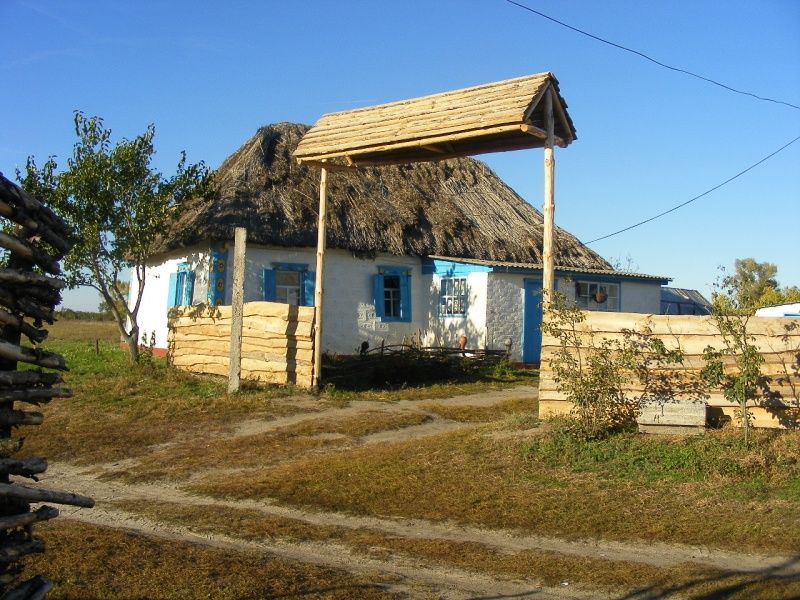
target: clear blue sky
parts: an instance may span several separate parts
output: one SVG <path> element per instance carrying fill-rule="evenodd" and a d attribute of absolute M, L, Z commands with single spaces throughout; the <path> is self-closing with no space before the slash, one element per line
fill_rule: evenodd
<path fill-rule="evenodd" d="M 263 124 L 279 121 L 314 122 L 321 114 L 549 70 L 557 75 L 580 139 L 556 155 L 556 223 L 588 241 L 678 204 L 728 178 L 800 134 L 800 111 L 738 95 L 673 72 L 584 37 L 499 0 L 257 2 L 5 0 L 0 5 L 0 71 L 5 85 L 0 101 L 4 122 L 0 132 L 0 170 L 12 178 L 30 154 L 41 162 L 52 153 L 64 163 L 73 145 L 72 111 L 102 116 L 117 136 L 133 137 L 155 122 L 158 166 L 165 171 L 175 166 L 180 149 L 215 168 Z M 664 61 L 752 92 L 800 105 L 800 3 L 794 0 L 653 2 L 520 0 L 539 11 Z M 718 191 L 660 220 L 591 246 L 607 258 L 630 256 L 639 271 L 674 277 L 673 285 L 708 291 L 720 265 L 732 265 L 735 258 L 748 256 L 778 264 L 781 285 L 800 285 L 798 229 L 800 222 L 800 141 L 771 160 Z M 537 208 L 542 204 L 542 150 L 481 156 L 509 184 Z M 66 306 L 96 309 L 97 295 L 71 292 Z"/>

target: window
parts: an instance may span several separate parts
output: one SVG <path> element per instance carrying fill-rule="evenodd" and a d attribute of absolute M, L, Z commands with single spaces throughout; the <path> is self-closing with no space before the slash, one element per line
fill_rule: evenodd
<path fill-rule="evenodd" d="M 411 322 L 410 270 L 406 268 L 390 267 L 379 267 L 379 273 L 373 276 L 373 300 L 377 317 L 384 321 L 396 321 Z"/>
<path fill-rule="evenodd" d="M 287 271 L 275 270 L 276 292 L 276 301 L 282 303 L 297 305 L 301 305 L 301 273 L 296 271 Z"/>
<path fill-rule="evenodd" d="M 439 312 L 440 316 L 462 316 L 466 314 L 467 302 L 467 282 L 466 278 L 442 278 L 440 282 L 440 305 Z"/>
<path fill-rule="evenodd" d="M 576 304 L 579 308 L 587 310 L 606 311 L 619 311 L 619 284 L 613 283 L 598 283 L 583 281 L 578 281 L 575 285 L 575 300 Z"/>
<path fill-rule="evenodd" d="M 269 301 L 304 306 L 314 306 L 315 273 L 308 270 L 308 265 L 291 263 L 272 263 L 273 269 L 264 269 L 263 294 L 264 300 Z"/>
<path fill-rule="evenodd" d="M 193 295 L 195 278 L 195 274 L 190 268 L 189 263 L 180 263 L 177 268 L 177 272 L 171 273 L 169 279 L 168 308 L 180 305 L 191 305 L 193 300 Z"/>
<path fill-rule="evenodd" d="M 383 279 L 384 295 L 384 316 L 388 318 L 400 318 L 401 312 L 401 302 L 400 277 L 396 275 L 385 275 Z"/>

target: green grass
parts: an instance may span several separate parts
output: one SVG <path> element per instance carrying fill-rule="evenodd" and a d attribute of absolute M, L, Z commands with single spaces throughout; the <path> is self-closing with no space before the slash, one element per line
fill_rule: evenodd
<path fill-rule="evenodd" d="M 578 441 L 555 424 L 547 435 L 537 437 L 528 448 L 530 460 L 538 467 L 555 470 L 569 470 L 580 473 L 593 473 L 604 478 L 644 483 L 661 481 L 681 483 L 720 481 L 735 481 L 742 498 L 781 497 L 800 502 L 800 435 L 796 432 L 761 430 L 754 431 L 749 447 L 745 445 L 740 431 L 732 428 L 684 438 L 666 438 L 659 436 L 645 436 L 635 433 L 622 433 L 602 440 Z M 746 489 L 752 489 L 757 494 L 747 493 Z"/>

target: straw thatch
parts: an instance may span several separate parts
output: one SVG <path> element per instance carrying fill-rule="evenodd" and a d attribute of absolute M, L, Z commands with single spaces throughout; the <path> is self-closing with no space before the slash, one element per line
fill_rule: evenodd
<path fill-rule="evenodd" d="M 431 163 L 365 168 L 329 174 L 328 247 L 349 250 L 360 256 L 384 253 L 418 256 L 436 255 L 542 264 L 542 215 L 505 184 L 484 163 L 467 157 Z M 308 127 L 300 124 L 282 123 L 265 126 L 223 163 L 215 175 L 216 196 L 192 202 L 180 212 L 171 228 L 157 246 L 157 252 L 194 245 L 211 239 L 232 240 L 235 227 L 247 227 L 249 243 L 293 247 L 316 247 L 319 186 L 319 169 L 297 165 L 292 154 Z M 562 267 L 612 269 L 607 262 L 568 233 L 558 228 L 555 237 L 555 263 Z"/>

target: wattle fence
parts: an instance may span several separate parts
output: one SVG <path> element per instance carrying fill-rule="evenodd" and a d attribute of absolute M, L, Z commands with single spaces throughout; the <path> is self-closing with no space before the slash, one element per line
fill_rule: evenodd
<path fill-rule="evenodd" d="M 312 386 L 314 308 L 269 302 L 244 303 L 241 357 L 241 379 L 280 385 L 290 384 L 305 388 Z M 192 372 L 227 376 L 229 372 L 232 306 L 213 306 L 201 305 L 176 307 L 170 312 L 168 343 L 170 363 L 177 368 Z"/>
<path fill-rule="evenodd" d="M 762 378 L 759 382 L 759 398 L 749 404 L 753 425 L 757 427 L 780 428 L 795 426 L 800 418 L 800 320 L 788 318 L 754 317 L 748 321 L 748 333 L 753 336 L 755 345 L 765 362 L 761 365 Z M 703 352 L 708 345 L 719 350 L 722 346 L 722 339 L 712 317 L 651 315 L 622 313 L 585 312 L 586 320 L 580 324 L 587 350 L 589 335 L 594 335 L 595 343 L 604 339 L 621 340 L 625 329 L 642 332 L 648 329 L 663 341 L 667 349 L 680 349 L 684 355 L 683 363 L 671 366 L 670 379 L 678 383 L 672 400 L 678 402 L 696 399 L 696 395 L 690 398 L 682 394 L 682 389 L 696 389 L 700 371 L 704 365 Z M 551 335 L 543 334 L 539 395 L 541 417 L 545 418 L 570 412 L 572 405 L 558 387 L 553 375 L 551 361 L 559 342 Z M 721 388 L 705 388 L 702 395 L 707 405 L 709 420 L 737 420 L 737 406 L 726 399 Z M 641 394 L 644 388 L 637 383 L 628 387 L 631 399 Z M 733 368 L 729 360 L 727 368 Z"/>

